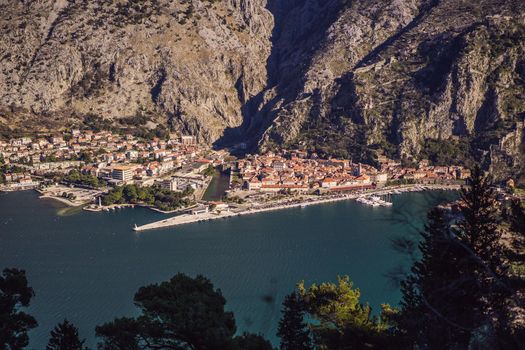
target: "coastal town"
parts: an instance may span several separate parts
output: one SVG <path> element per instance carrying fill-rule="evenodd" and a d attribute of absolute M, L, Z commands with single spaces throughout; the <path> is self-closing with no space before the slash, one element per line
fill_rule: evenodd
<path fill-rule="evenodd" d="M 100 211 L 128 206 L 143 205 L 162 212 L 183 214 L 157 225 L 174 225 L 229 216 L 361 197 L 362 203 L 374 206 L 387 206 L 392 204 L 380 196 L 404 191 L 428 188 L 458 189 L 470 175 L 470 171 L 462 166 L 435 166 L 424 160 L 408 167 L 379 153 L 376 166 L 354 162 L 346 159 L 322 159 L 314 152 L 304 149 L 284 150 L 258 155 L 247 155 L 241 158 L 232 157 L 226 150 L 214 150 L 197 142 L 196 137 L 189 135 L 171 135 L 165 139 L 154 138 L 150 140 L 110 132 L 74 129 L 61 134 L 35 138 L 23 137 L 0 142 L 1 191 L 35 189 L 45 198 L 52 198 L 71 206 L 82 206 L 85 210 Z M 205 191 L 218 174 L 228 179 L 220 198 L 204 198 Z"/>
<path fill-rule="evenodd" d="M 25 137 L 0 142 L 0 159 L 2 166 L 2 183 L 0 190 L 8 191 L 27 189 L 37 189 L 46 197 L 54 198 L 71 205 L 91 204 L 112 188 L 132 184 L 141 187 L 158 186 L 169 191 L 180 192 L 190 189 L 195 199 L 200 199 L 209 181 L 205 174 L 208 169 L 219 166 L 223 161 L 226 152 L 208 150 L 198 145 L 195 138 L 191 136 L 182 136 L 175 139 L 163 140 L 157 139 L 141 140 L 131 135 L 120 135 L 105 131 L 100 132 L 73 130 L 58 136 L 41 137 L 36 139 Z"/>

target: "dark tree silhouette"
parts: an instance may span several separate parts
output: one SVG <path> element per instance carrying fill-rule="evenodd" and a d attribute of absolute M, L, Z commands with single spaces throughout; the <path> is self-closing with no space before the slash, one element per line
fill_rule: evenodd
<path fill-rule="evenodd" d="M 414 265 L 411 275 L 402 284 L 403 299 L 401 312 L 398 319 L 400 331 L 419 347 L 426 348 L 467 348 L 477 342 L 495 349 L 501 347 L 497 340 L 502 335 L 501 331 L 507 327 L 497 320 L 504 320 L 508 312 L 505 306 L 513 291 L 509 283 L 506 271 L 506 251 L 502 246 L 500 226 L 501 215 L 490 178 L 486 177 L 480 169 L 475 168 L 467 188 L 462 191 L 461 202 L 461 218 L 453 228 L 438 209 L 429 213 L 429 221 L 423 234 L 423 241 L 420 245 L 422 259 Z"/>
<path fill-rule="evenodd" d="M 307 350 L 312 349 L 311 335 L 307 325 L 304 319 L 306 311 L 305 305 L 301 298 L 296 291 L 286 296 L 283 304 L 282 317 L 279 323 L 277 336 L 281 338 L 280 349 L 283 350 Z"/>
<path fill-rule="evenodd" d="M 226 301 L 219 290 L 215 290 L 211 282 L 202 276 L 192 278 L 182 274 L 177 274 L 169 281 L 142 287 L 137 292 L 134 299 L 136 306 L 141 309 L 141 315 L 136 318 L 120 318 L 96 328 L 97 336 L 102 337 L 103 341 L 99 345 L 100 349 L 111 350 L 163 349 L 184 350 L 212 350 L 237 349 L 238 344 L 250 344 L 251 349 L 268 349 L 268 343 L 263 341 L 262 337 L 248 334 L 234 338 L 236 328 L 233 314 L 224 310 Z"/>
<path fill-rule="evenodd" d="M 270 342 L 260 335 L 251 334 L 247 333 L 242 334 L 244 335 L 238 336 L 233 339 L 231 349 L 234 350 L 274 350 Z"/>
<path fill-rule="evenodd" d="M 37 321 L 30 315 L 20 310 L 21 308 L 28 307 L 31 299 L 34 295 L 33 289 L 29 287 L 27 279 L 25 275 L 25 271 L 16 269 L 4 269 L 1 277 L 0 275 L 0 348 L 14 350 L 25 348 L 29 342 L 27 332 L 31 329 L 37 327 Z"/>
<path fill-rule="evenodd" d="M 495 272 L 502 267 L 502 261 L 504 256 L 501 252 L 501 230 L 497 229 L 501 217 L 498 208 L 498 204 L 490 177 L 484 175 L 482 169 L 477 167 L 472 171 L 472 175 L 468 182 L 469 187 L 463 189 L 461 197 L 463 204 L 461 212 L 464 219 L 458 223 L 459 229 L 455 232 L 459 240 L 465 243 L 473 251 L 469 252 L 471 255 L 476 254 L 478 263 L 482 261 L 491 269 Z"/>
<path fill-rule="evenodd" d="M 84 346 L 85 340 L 80 340 L 78 329 L 66 319 L 62 323 L 58 324 L 51 332 L 51 336 L 47 346 L 45 350 L 86 350 L 88 349 Z"/>
<path fill-rule="evenodd" d="M 403 296 L 401 304 L 403 310 L 399 320 L 399 326 L 412 342 L 432 347 L 456 341 L 463 343 L 468 342 L 470 335 L 470 315 L 468 308 L 471 304 L 471 298 L 468 290 L 474 281 L 473 276 L 464 276 L 458 266 L 461 261 L 467 258 L 468 254 L 459 246 L 452 241 L 449 223 L 440 209 L 433 209 L 428 216 L 428 222 L 422 235 L 423 239 L 420 244 L 421 260 L 415 263 L 412 269 L 412 273 L 401 285 Z"/>
<path fill-rule="evenodd" d="M 518 248 L 522 249 L 525 248 L 525 244 L 522 243 L 525 239 L 525 209 L 522 205 L 521 200 L 513 200 L 510 206 L 509 215 L 509 219 L 511 230 L 518 234 L 519 243 Z"/>

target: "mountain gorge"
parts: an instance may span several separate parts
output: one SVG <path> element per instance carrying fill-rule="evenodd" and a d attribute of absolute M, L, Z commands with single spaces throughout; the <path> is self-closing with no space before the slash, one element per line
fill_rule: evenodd
<path fill-rule="evenodd" d="M 248 149 L 263 151 L 278 146 L 306 146 L 326 155 L 348 156 L 356 160 L 373 162 L 378 150 L 408 162 L 426 157 L 437 163 L 465 163 L 474 158 L 501 176 L 525 172 L 524 124 L 525 110 L 525 2 L 505 0 L 189 0 L 114 0 L 110 1 L 58 0 L 19 1 L 3 0 L 0 23 L 0 130 L 43 131 L 82 124 L 89 117 L 97 123 L 110 123 L 122 128 L 136 123 L 145 128 L 169 127 L 173 131 L 196 134 L 202 141 L 219 145 L 247 144 Z"/>

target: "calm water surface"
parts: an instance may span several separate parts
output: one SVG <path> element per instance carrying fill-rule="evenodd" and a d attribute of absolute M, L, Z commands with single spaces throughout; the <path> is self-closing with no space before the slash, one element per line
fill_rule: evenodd
<path fill-rule="evenodd" d="M 219 171 L 217 169 L 206 191 L 203 196 L 203 200 L 214 201 L 220 200 L 224 195 L 225 191 L 229 189 L 229 175 Z"/>
<path fill-rule="evenodd" d="M 136 290 L 143 285 L 168 279 L 179 271 L 190 275 L 203 274 L 221 289 L 227 300 L 227 309 L 234 311 L 239 330 L 261 333 L 276 342 L 275 334 L 282 300 L 301 279 L 309 283 L 335 280 L 337 275 L 348 274 L 362 292 L 362 298 L 377 310 L 382 302 L 396 304 L 400 297 L 399 289 L 392 281 L 391 274 L 409 266 L 409 258 L 391 248 L 392 239 L 402 236 L 417 236 L 415 231 L 422 226 L 427 211 L 438 203 L 455 198 L 455 192 L 435 192 L 402 194 L 394 197 L 394 206 L 390 208 L 372 208 L 350 201 L 252 215 L 218 221 L 199 223 L 136 234 L 130 229 L 135 223 L 142 224 L 162 218 L 160 214 L 144 209 L 129 209 L 108 213 L 77 212 L 69 215 L 60 214 L 58 204 L 49 200 L 39 200 L 34 192 L 0 194 L 0 268 L 16 267 L 25 269 L 36 296 L 32 301 L 30 311 L 41 325 L 31 333 L 31 349 L 43 349 L 54 325 L 66 317 L 80 328 L 81 336 L 87 338 L 91 348 L 96 344 L 94 326 L 118 317 L 136 315 L 132 300 Z"/>

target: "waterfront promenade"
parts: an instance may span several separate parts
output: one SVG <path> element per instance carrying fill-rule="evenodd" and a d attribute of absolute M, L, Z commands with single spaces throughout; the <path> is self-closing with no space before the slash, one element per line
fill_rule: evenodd
<path fill-rule="evenodd" d="M 277 210 L 293 208 L 310 205 L 327 203 L 350 199 L 350 196 L 329 198 L 318 200 L 306 201 L 298 203 L 275 205 L 271 205 L 267 207 L 257 208 L 251 208 L 237 212 L 228 210 L 219 212 L 211 212 L 199 214 L 186 214 L 148 224 L 134 227 L 134 231 L 142 231 L 186 224 L 197 222 L 221 219 L 232 217 L 265 212 Z"/>
<path fill-rule="evenodd" d="M 358 198 L 362 196 L 396 194 L 404 192 L 410 192 L 428 190 L 458 190 L 462 187 L 458 185 L 408 185 L 406 186 L 399 186 L 373 190 L 359 193 L 345 194 L 327 197 L 310 197 L 302 201 L 284 204 L 280 203 L 274 203 L 259 207 L 251 208 L 239 211 L 234 211 L 230 210 L 217 212 L 210 212 L 198 214 L 185 214 L 147 224 L 140 226 L 135 226 L 133 229 L 138 232 L 175 226 L 199 222 L 222 219 L 238 216 L 267 212 L 277 210 L 288 209 L 313 205 L 323 204 Z"/>

